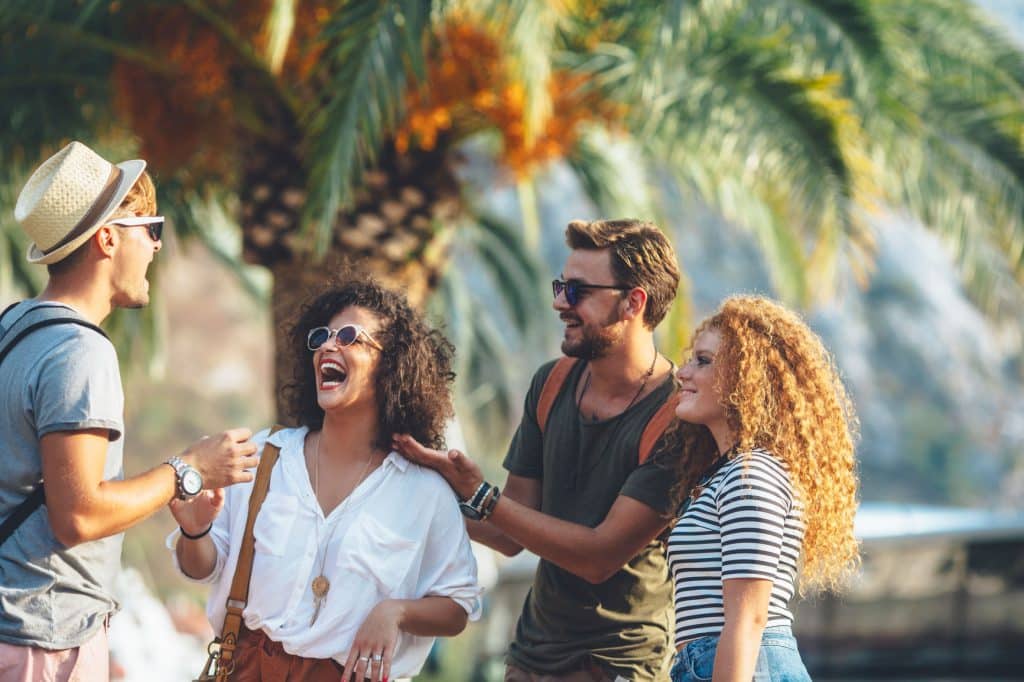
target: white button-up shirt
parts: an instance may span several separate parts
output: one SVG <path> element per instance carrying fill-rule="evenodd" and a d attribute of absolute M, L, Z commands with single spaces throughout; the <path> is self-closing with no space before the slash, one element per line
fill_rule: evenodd
<path fill-rule="evenodd" d="M 355 635 L 372 608 L 382 600 L 442 596 L 452 598 L 475 620 L 479 617 L 482 591 L 477 583 L 476 565 L 454 492 L 436 472 L 417 466 L 393 451 L 354 491 L 325 518 L 313 492 L 302 449 L 308 428 L 283 429 L 268 439 L 281 450 L 273 470 L 269 490 L 254 527 L 255 553 L 244 620 L 249 630 L 263 629 L 289 653 L 310 658 L 332 658 L 344 664 Z M 213 584 L 206 610 L 215 631 L 220 632 L 244 531 L 253 483 L 227 487 L 224 507 L 209 533 L 218 552 L 214 572 L 198 582 Z M 418 674 L 434 640 L 402 632 L 399 636 L 392 664 L 392 679 Z M 331 585 L 317 619 L 310 625 L 315 607 L 311 584 L 322 568 Z M 270 431 L 266 430 L 253 437 L 261 451 Z M 172 553 L 180 533 L 176 529 L 166 541 Z"/>

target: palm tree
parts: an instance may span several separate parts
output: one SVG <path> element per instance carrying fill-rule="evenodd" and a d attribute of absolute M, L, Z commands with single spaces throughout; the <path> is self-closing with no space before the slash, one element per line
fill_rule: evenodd
<path fill-rule="evenodd" d="M 345 257 L 421 302 L 442 283 L 452 242 L 470 236 L 494 271 L 519 282 L 535 276 L 520 244 L 537 244 L 533 181 L 548 162 L 567 160 L 602 214 L 658 214 L 660 187 L 693 193 L 751 231 L 767 257 L 779 293 L 803 304 L 825 289 L 841 259 L 864 268 L 872 246 L 865 215 L 880 209 L 908 211 L 950 239 L 979 302 L 998 313 L 1017 301 L 1024 276 L 1024 163 L 1021 154 L 1024 72 L 1022 56 L 964 0 L 891 3 L 878 0 L 625 1 L 467 0 L 301 0 L 63 1 L 9 0 L 0 11 L 0 141 L 9 167 L 26 167 L 69 136 L 118 140 L 132 135 L 159 175 L 164 206 L 172 207 L 178 231 L 204 238 L 203 209 L 220 205 L 239 222 L 245 259 L 273 273 L 272 306 L 278 323 L 333 266 L 332 257 Z M 498 158 L 520 195 L 525 237 L 478 211 L 463 162 L 467 141 Z M 525 326 L 530 317 L 522 299 L 512 302 L 513 318 Z M 685 296 L 673 327 L 682 330 Z M 506 286 L 509 296 L 531 287 Z"/>

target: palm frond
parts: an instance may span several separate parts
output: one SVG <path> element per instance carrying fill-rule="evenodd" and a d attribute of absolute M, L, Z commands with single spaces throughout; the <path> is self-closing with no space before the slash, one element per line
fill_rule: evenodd
<path fill-rule="evenodd" d="M 326 45 L 321 67 L 326 80 L 325 97 L 308 109 L 303 121 L 309 162 L 309 196 L 304 215 L 305 223 L 312 225 L 317 252 L 323 254 L 328 246 L 336 212 L 350 199 L 352 187 L 363 165 L 372 162 L 387 132 L 394 127 L 402 107 L 403 96 L 411 76 L 421 77 L 424 72 L 424 38 L 431 15 L 429 0 L 397 0 L 378 3 L 348 2 L 327 23 L 321 37 Z"/>
<path fill-rule="evenodd" d="M 657 183 L 652 181 L 648 173 L 649 159 L 644 156 L 640 148 L 627 136 L 614 134 L 600 126 L 589 126 L 582 134 L 565 160 L 580 182 L 586 195 L 595 205 L 601 215 L 610 216 L 629 216 L 647 219 L 663 225 L 665 218 L 655 199 Z"/>
<path fill-rule="evenodd" d="M 172 178 L 161 182 L 158 188 L 158 194 L 161 211 L 168 219 L 175 232 L 175 237 L 184 242 L 199 241 L 222 267 L 237 280 L 246 294 L 259 303 L 269 305 L 271 286 L 268 273 L 261 268 L 246 265 L 242 257 L 242 246 L 241 231 L 226 205 L 231 198 L 219 195 L 210 189 L 204 194 L 194 188 L 189 187 Z"/>
<path fill-rule="evenodd" d="M 41 3 L 22 6 L 19 2 L 13 8 L 7 5 L 0 19 L 0 101 L 0 146 L 4 151 L 5 163 L 35 164 L 42 151 L 58 148 L 61 140 L 93 137 L 95 131 L 109 128 L 110 96 L 108 76 L 112 61 L 112 53 L 97 45 L 110 43 L 110 29 L 103 29 L 102 22 L 94 21 L 88 26 L 76 26 L 68 3 Z"/>
<path fill-rule="evenodd" d="M 280 74 L 288 48 L 290 44 L 296 18 L 297 0 L 273 0 L 272 4 L 265 21 L 263 29 L 266 47 L 264 53 L 270 71 L 276 75 Z"/>
<path fill-rule="evenodd" d="M 526 335 L 533 331 L 538 305 L 543 305 L 540 267 L 534 250 L 528 248 L 522 238 L 521 234 L 495 216 L 478 212 L 459 234 L 459 243 L 479 260 L 485 274 L 498 289 L 505 307 L 517 330 Z"/>
<path fill-rule="evenodd" d="M 837 90 L 837 79 L 805 77 L 788 62 L 781 36 L 749 36 L 746 26 L 733 16 L 713 36 L 693 40 L 675 55 L 677 67 L 672 73 L 657 66 L 658 58 L 617 45 L 599 45 L 577 68 L 588 71 L 616 100 L 641 102 L 635 109 L 638 137 L 644 140 L 643 155 L 650 160 L 665 159 L 682 186 L 692 188 L 727 217 L 749 228 L 762 246 L 779 292 L 792 302 L 806 302 L 811 290 L 805 269 L 811 252 L 835 230 L 856 240 L 864 228 L 849 212 L 850 201 L 869 193 L 870 164 L 858 151 L 862 134 L 849 102 Z"/>
<path fill-rule="evenodd" d="M 522 388 L 523 377 L 515 371 L 516 363 L 508 360 L 524 354 L 538 337 L 544 316 L 537 313 L 548 306 L 541 284 L 541 275 L 536 253 L 526 246 L 521 232 L 492 215 L 476 211 L 456 231 L 449 265 L 428 307 L 433 317 L 446 321 L 446 331 L 457 348 L 458 395 L 462 407 L 469 412 L 480 433 L 503 433 Z"/>
<path fill-rule="evenodd" d="M 524 95 L 524 134 L 528 145 L 543 131 L 549 117 L 553 115 L 550 88 L 555 53 L 559 46 L 558 31 L 567 19 L 564 5 L 543 0 L 505 0 L 477 3 L 478 10 L 501 28 L 500 36 L 503 41 L 504 53 L 510 65 L 510 82 L 521 85 Z"/>

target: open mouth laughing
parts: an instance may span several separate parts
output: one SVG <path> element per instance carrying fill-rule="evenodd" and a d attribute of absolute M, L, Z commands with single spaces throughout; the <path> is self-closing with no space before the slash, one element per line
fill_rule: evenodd
<path fill-rule="evenodd" d="M 347 370 L 337 360 L 328 358 L 323 360 L 319 365 L 320 381 L 320 390 L 333 390 L 342 386 L 347 379 Z"/>

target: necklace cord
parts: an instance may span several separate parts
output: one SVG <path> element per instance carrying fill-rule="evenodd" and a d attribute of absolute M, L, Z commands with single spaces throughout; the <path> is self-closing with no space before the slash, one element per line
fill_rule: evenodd
<path fill-rule="evenodd" d="M 330 588 L 330 584 L 325 575 L 327 553 L 329 544 L 339 523 L 335 522 L 332 526 L 323 547 L 319 573 L 313 580 L 311 585 L 316 602 L 316 607 L 311 625 L 318 615 L 320 606 L 320 600 L 324 600 Z M 317 437 L 315 451 L 314 474 L 314 502 L 323 512 L 319 498 L 319 476 L 320 446 L 323 433 L 322 428 Z M 371 450 L 361 473 L 352 489 L 348 494 L 331 513 L 348 502 L 367 474 L 373 458 L 373 451 Z M 319 526 L 318 524 L 316 529 L 317 551 L 320 552 Z M 324 514 L 325 523 L 330 514 Z"/>
<path fill-rule="evenodd" d="M 653 374 L 660 354 L 655 347 L 655 353 L 651 365 L 645 373 L 638 389 L 628 404 L 619 414 L 620 415 L 625 413 L 632 407 L 643 392 L 649 380 Z M 592 372 L 588 362 L 587 373 L 583 388 L 576 402 L 577 411 L 582 414 L 581 407 L 582 401 L 590 385 Z"/>

